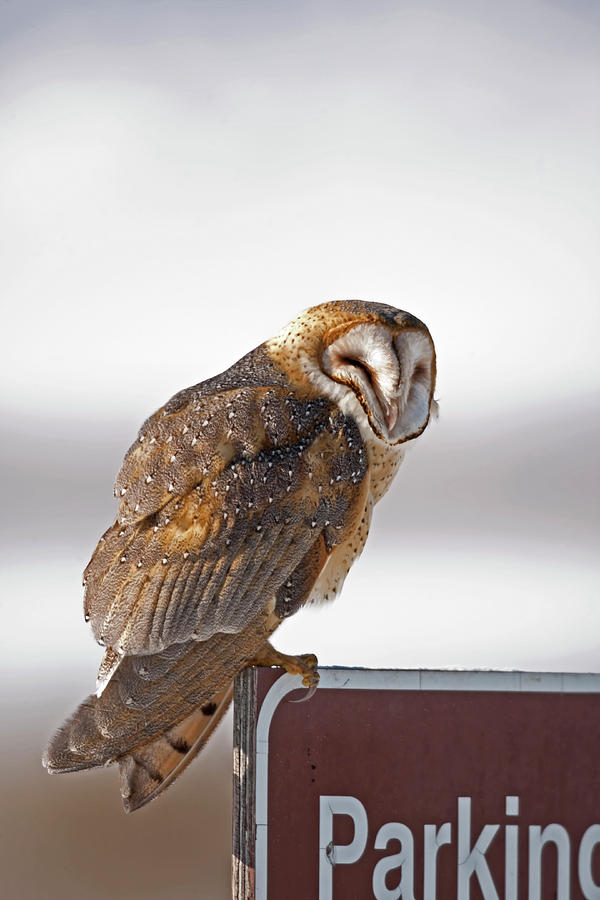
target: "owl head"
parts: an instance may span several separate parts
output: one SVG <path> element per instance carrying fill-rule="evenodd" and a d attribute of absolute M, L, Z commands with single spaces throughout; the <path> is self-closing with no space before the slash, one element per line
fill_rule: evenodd
<path fill-rule="evenodd" d="M 304 311 L 267 344 L 269 351 L 299 385 L 308 381 L 321 392 L 334 400 L 346 412 L 356 416 L 357 410 L 362 410 L 364 422 L 376 437 L 390 445 L 401 444 L 420 435 L 427 425 L 433 408 L 436 371 L 435 347 L 425 324 L 409 313 L 384 304 L 353 300 L 328 302 Z"/>

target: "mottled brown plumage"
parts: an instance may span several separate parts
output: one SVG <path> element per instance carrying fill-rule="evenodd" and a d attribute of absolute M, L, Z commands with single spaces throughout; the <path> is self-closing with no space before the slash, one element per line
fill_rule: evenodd
<path fill-rule="evenodd" d="M 300 315 L 275 338 L 258 347 L 224 373 L 179 393 L 145 422 L 125 458 L 114 489 L 120 502 L 117 520 L 102 537 L 85 572 L 85 615 L 97 640 L 108 648 L 99 673 L 97 693 L 86 700 L 52 740 L 44 761 L 50 772 L 65 772 L 119 760 L 123 798 L 127 810 L 141 806 L 173 780 L 199 750 L 229 704 L 234 674 L 253 661 L 281 661 L 267 642 L 277 625 L 307 602 L 333 598 L 366 542 L 373 504 L 385 493 L 402 459 L 405 441 L 416 438 L 428 424 L 435 380 L 435 355 L 427 328 L 414 317 L 385 305 L 349 301 L 323 304 Z M 286 665 L 311 681 L 310 664 L 291 658 Z"/>

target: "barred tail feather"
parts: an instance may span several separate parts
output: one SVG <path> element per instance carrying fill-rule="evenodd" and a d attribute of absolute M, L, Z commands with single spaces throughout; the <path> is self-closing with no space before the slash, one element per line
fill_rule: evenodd
<path fill-rule="evenodd" d="M 169 786 L 185 769 L 204 746 L 229 707 L 233 696 L 233 683 L 225 689 L 215 694 L 207 703 L 153 741 L 139 747 L 119 759 L 123 805 L 127 812 L 135 811 L 148 803 Z"/>

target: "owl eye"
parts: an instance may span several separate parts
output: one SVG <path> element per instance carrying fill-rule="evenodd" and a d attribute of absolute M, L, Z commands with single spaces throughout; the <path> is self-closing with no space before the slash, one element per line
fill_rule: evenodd
<path fill-rule="evenodd" d="M 340 358 L 341 365 L 354 367 L 360 370 L 362 374 L 362 376 L 371 386 L 374 390 L 374 385 L 373 376 L 374 374 L 368 365 L 359 359 L 350 357 Z"/>

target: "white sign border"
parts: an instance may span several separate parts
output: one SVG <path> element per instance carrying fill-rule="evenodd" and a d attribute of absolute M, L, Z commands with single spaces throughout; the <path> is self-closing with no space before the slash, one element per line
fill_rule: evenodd
<path fill-rule="evenodd" d="M 424 690 L 571 693 L 600 693 L 600 673 L 545 673 L 518 671 L 474 670 L 385 670 L 334 668 L 319 668 L 320 679 L 318 689 L 391 690 Z M 255 900 L 267 900 L 268 765 L 270 727 L 276 709 L 287 694 L 302 687 L 301 676 L 285 674 L 272 685 L 262 704 L 256 727 L 256 797 L 255 817 L 256 829 L 255 852 Z"/>

